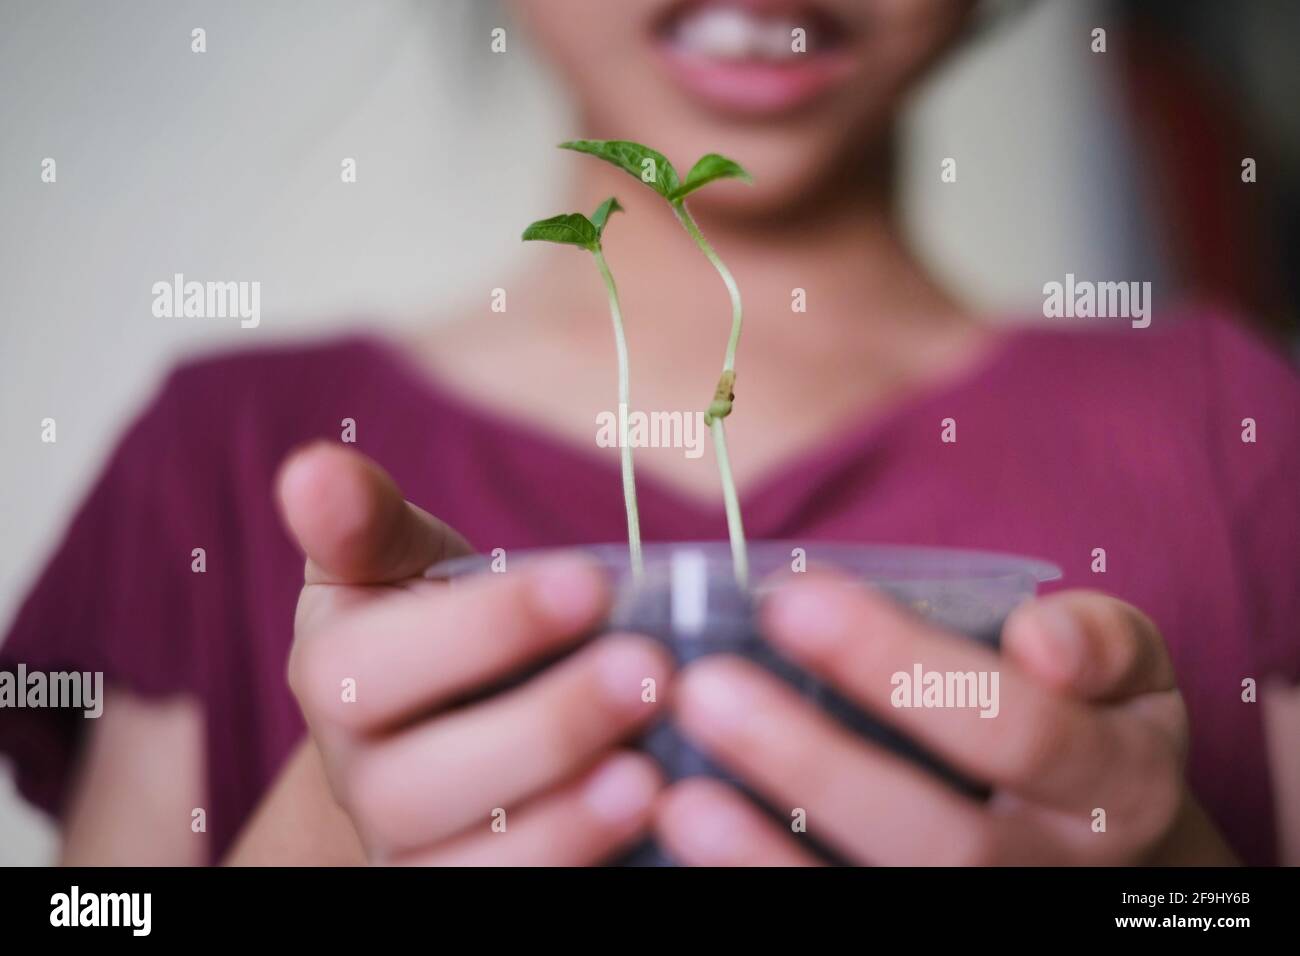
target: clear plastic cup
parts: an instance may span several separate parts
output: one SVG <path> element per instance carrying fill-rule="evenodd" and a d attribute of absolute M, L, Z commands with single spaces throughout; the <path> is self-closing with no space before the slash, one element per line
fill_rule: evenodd
<path fill-rule="evenodd" d="M 664 644 L 681 666 L 708 654 L 731 653 L 752 660 L 783 679 L 859 735 L 923 765 L 959 789 L 977 796 L 981 791 L 925 751 L 777 653 L 758 633 L 754 613 L 764 594 L 785 577 L 821 567 L 844 572 L 850 585 L 868 585 L 953 633 L 997 648 L 1003 622 L 1015 606 L 1034 595 L 1040 583 L 1060 578 L 1061 570 L 1048 562 L 1006 554 L 963 550 L 801 541 L 762 541 L 749 543 L 749 584 L 741 588 L 735 576 L 728 542 L 650 543 L 643 548 L 644 569 L 639 581 L 633 576 L 626 544 L 574 548 L 592 557 L 610 573 L 615 596 L 607 623 L 598 633 L 618 631 L 648 635 Z M 729 781 L 760 801 L 739 781 L 679 735 L 669 720 L 661 720 L 646 733 L 639 745 L 658 760 L 670 780 L 703 774 Z M 500 562 L 488 556 L 477 555 L 448 561 L 430 571 L 428 577 L 455 580 L 477 573 L 500 573 Z M 652 844 L 645 844 L 621 862 L 636 864 L 669 863 Z M 505 574 L 547 552 L 522 550 L 505 554 Z M 767 806 L 784 821 L 787 815 Z M 513 684 L 528 674 L 512 677 Z"/>

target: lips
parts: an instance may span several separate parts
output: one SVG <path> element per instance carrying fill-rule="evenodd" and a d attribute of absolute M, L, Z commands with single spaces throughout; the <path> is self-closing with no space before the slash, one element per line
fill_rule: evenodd
<path fill-rule="evenodd" d="M 720 111 L 753 115 L 775 114 L 803 107 L 841 82 L 853 66 L 849 51 L 853 37 L 849 24 L 823 8 L 768 0 L 687 0 L 670 7 L 654 26 L 655 44 L 660 59 L 671 79 L 692 97 Z"/>

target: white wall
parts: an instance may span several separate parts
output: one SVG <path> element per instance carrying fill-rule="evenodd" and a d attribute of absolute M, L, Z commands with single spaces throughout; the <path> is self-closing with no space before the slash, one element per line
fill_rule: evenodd
<path fill-rule="evenodd" d="M 492 4 L 470 0 L 366 0 L 176 2 L 172 0 L 0 0 L 0 593 L 0 621 L 7 621 L 121 426 L 175 356 L 206 347 L 320 333 L 363 314 L 372 322 L 395 324 L 453 311 L 456 299 L 482 296 L 516 246 L 520 210 L 543 208 L 554 173 L 552 144 L 567 133 L 553 92 L 514 33 L 506 57 L 487 54 L 487 30 L 503 20 Z M 916 161 L 904 183 L 912 230 L 937 267 L 974 301 L 992 310 L 1036 305 L 1046 277 L 1115 271 L 1127 254 L 1124 191 L 1102 183 L 1092 152 L 1118 135 L 1099 106 L 1086 39 L 1092 3 L 1043 0 L 1025 16 L 975 45 L 927 91 L 916 111 L 911 140 Z M 196 278 L 261 280 L 263 324 L 245 331 L 234 320 L 170 321 L 152 317 L 150 285 L 180 270 Z M 0 864 L 49 860 L 52 831 L 16 801 L 0 778 Z M 939 160 L 948 155 L 959 159 L 958 184 L 938 186 Z M 359 162 L 359 183 L 340 184 L 340 161 L 349 155 Z M 58 444 L 41 444 L 39 422 L 57 419 Z M 208 53 L 190 52 L 190 30 L 206 28 Z M 43 157 L 57 160 L 57 184 L 40 182 Z"/>

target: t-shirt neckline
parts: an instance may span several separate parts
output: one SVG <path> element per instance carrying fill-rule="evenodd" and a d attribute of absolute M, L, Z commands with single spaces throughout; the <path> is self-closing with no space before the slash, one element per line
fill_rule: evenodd
<path fill-rule="evenodd" d="M 1033 326 L 1017 324 L 995 330 L 981 354 L 949 375 L 907 390 L 896 399 L 848 416 L 846 426 L 771 466 L 740 491 L 741 509 L 750 536 L 765 537 L 764 529 L 778 525 L 781 506 L 814 491 L 826 478 L 879 447 L 889 435 L 935 406 L 949 402 L 996 379 L 1037 331 Z M 587 473 L 605 473 L 616 483 L 621 470 L 617 459 L 479 403 L 442 381 L 435 371 L 417 363 L 399 342 L 382 333 L 364 333 L 358 340 L 374 352 L 401 378 L 435 407 L 450 409 L 468 421 L 478 423 L 485 431 L 543 449 Z M 651 499 L 711 526 L 726 521 L 720 489 L 714 505 L 650 473 L 637 473 L 637 489 L 643 505 Z M 934 420 L 935 435 L 939 436 L 939 419 Z"/>

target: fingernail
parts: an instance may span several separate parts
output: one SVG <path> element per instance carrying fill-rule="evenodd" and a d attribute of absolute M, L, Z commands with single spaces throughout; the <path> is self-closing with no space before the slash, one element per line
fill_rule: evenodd
<path fill-rule="evenodd" d="M 1045 603 L 1035 609 L 1040 628 L 1050 648 L 1052 665 L 1062 676 L 1071 677 L 1078 675 L 1084 663 L 1085 650 L 1083 633 L 1072 615 L 1057 605 Z"/>
<path fill-rule="evenodd" d="M 837 641 L 843 629 L 843 596 L 839 587 L 795 584 L 776 591 L 766 600 L 765 617 L 774 638 L 785 644 L 811 650 L 828 646 Z"/>
<path fill-rule="evenodd" d="M 619 755 L 610 759 L 594 773 L 585 787 L 582 798 L 586 806 L 600 819 L 611 824 L 625 824 L 645 813 L 652 802 L 656 791 L 656 781 L 653 771 L 642 761 L 629 755 Z"/>
<path fill-rule="evenodd" d="M 665 669 L 663 655 L 657 652 L 657 646 L 649 644 L 649 638 L 622 637 L 605 639 L 601 658 L 598 663 L 601 687 L 609 700 L 624 710 L 648 706 L 658 699 L 659 689 L 657 683 L 653 686 L 654 694 L 651 700 L 646 700 L 647 680 L 658 681 Z"/>
<path fill-rule="evenodd" d="M 696 723 L 702 721 L 715 731 L 730 732 L 739 728 L 753 715 L 747 697 L 735 676 L 713 666 L 705 665 L 701 668 L 688 673 L 679 688 L 689 715 Z"/>
<path fill-rule="evenodd" d="M 732 858 L 736 853 L 742 832 L 742 819 L 732 808 L 716 800 L 698 800 L 677 820 L 679 838 L 690 845 L 691 849 L 704 860 L 722 861 Z"/>
<path fill-rule="evenodd" d="M 530 569 L 532 597 L 537 608 L 557 626 L 576 628 L 590 624 L 602 605 L 605 592 L 604 578 L 598 568 L 588 559 L 575 555 L 565 555 L 547 559 Z"/>

